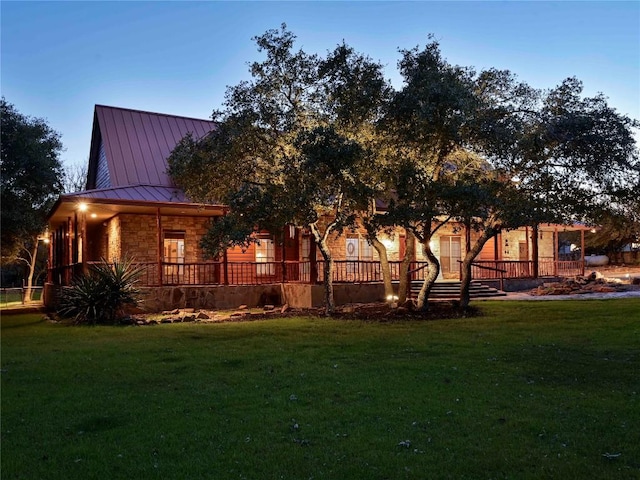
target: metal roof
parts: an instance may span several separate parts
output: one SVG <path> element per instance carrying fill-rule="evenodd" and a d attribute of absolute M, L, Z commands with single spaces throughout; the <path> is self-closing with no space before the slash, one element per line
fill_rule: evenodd
<path fill-rule="evenodd" d="M 153 185 L 138 185 L 134 186 L 101 189 L 89 190 L 62 195 L 66 199 L 80 199 L 121 200 L 172 203 L 190 203 L 181 190 L 175 187 L 169 187 Z"/>
<path fill-rule="evenodd" d="M 100 141 L 104 146 L 111 187 L 155 185 L 173 187 L 173 182 L 167 174 L 167 159 L 173 149 L 182 138 L 188 134 L 192 134 L 198 140 L 216 128 L 216 123 L 212 121 L 99 105 L 95 105 L 94 126 L 90 163 L 90 170 L 97 169 L 98 161 L 96 154 Z"/>

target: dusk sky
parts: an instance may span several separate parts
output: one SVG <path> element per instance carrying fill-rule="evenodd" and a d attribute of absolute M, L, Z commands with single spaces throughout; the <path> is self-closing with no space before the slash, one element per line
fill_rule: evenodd
<path fill-rule="evenodd" d="M 297 46 L 309 53 L 324 54 L 342 41 L 386 65 L 386 74 L 397 89 L 403 86 L 396 70 L 399 49 L 425 45 L 430 32 L 438 40 L 444 57 L 451 63 L 480 69 L 489 68 L 509 69 L 535 88 L 553 88 L 568 76 L 575 76 L 584 82 L 586 96 L 602 92 L 619 112 L 640 119 L 640 2 L 272 2 L 12 2 L 1 1 L 1 93 L 23 114 L 46 118 L 51 127 L 61 133 L 66 150 L 61 157 L 65 163 L 85 163 L 88 157 L 94 104 L 100 104 L 208 119 L 213 109 L 221 107 L 226 87 L 249 77 L 247 63 L 262 58 L 251 38 L 284 23 L 298 36 Z"/>

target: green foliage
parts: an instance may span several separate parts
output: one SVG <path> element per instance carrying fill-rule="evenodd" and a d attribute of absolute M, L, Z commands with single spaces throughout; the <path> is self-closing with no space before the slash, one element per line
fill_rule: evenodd
<path fill-rule="evenodd" d="M 425 285 L 437 278 L 439 264 L 428 243 L 434 233 L 452 219 L 478 231 L 483 243 L 500 231 L 530 225 L 596 220 L 594 213 L 629 202 L 640 185 L 640 165 L 632 131 L 639 123 L 613 110 L 602 95 L 583 98 L 581 82 L 571 77 L 552 90 L 534 90 L 509 71 L 492 69 L 478 72 L 469 67 L 452 65 L 443 57 L 438 43 L 431 38 L 423 49 L 402 50 L 398 69 L 405 83 L 397 92 L 384 80 L 381 65 L 343 43 L 324 56 L 294 50 L 295 36 L 283 26 L 253 39 L 266 59 L 250 64 L 251 79 L 228 88 L 222 111 L 214 113 L 219 129 L 198 142 L 187 136 L 169 157 L 169 173 L 194 201 L 221 203 L 230 207 L 229 218 L 214 223 L 202 243 L 211 256 L 230 246 L 248 246 L 255 231 L 279 232 L 288 224 L 310 229 L 325 260 L 325 274 L 330 276 L 331 254 L 326 241 L 329 234 L 363 224 L 372 240 L 379 231 L 403 227 L 421 241 L 430 269 Z M 477 242 L 464 262 L 471 262 L 483 246 Z M 371 207 L 380 200 L 388 207 L 383 214 Z"/>
<path fill-rule="evenodd" d="M 220 122 L 218 129 L 198 143 L 188 136 L 176 148 L 168 160 L 169 174 L 191 199 L 198 201 L 215 201 L 228 206 L 230 219 L 214 222 L 201 245 L 212 256 L 231 245 L 244 247 L 257 239 L 250 235 L 256 231 L 280 232 L 287 225 L 310 228 L 324 258 L 327 286 L 331 280 L 330 252 L 326 242 L 328 235 L 354 225 L 356 211 L 367 207 L 374 195 L 376 182 L 373 122 L 380 116 L 389 91 L 380 65 L 341 44 L 323 58 L 294 49 L 295 36 L 282 25 L 281 29 L 268 31 L 255 39 L 259 51 L 264 52 L 266 59 L 250 65 L 251 80 L 228 88 L 222 110 L 213 116 Z M 318 224 L 323 215 L 332 218 L 327 224 Z M 333 309 L 332 300 L 327 299 L 328 308 Z"/>
<path fill-rule="evenodd" d="M 71 286 L 62 288 L 58 312 L 65 317 L 74 317 L 77 323 L 114 323 L 124 315 L 124 308 L 128 306 L 136 306 L 139 300 L 140 291 L 137 287 L 139 279 L 145 267 L 137 265 L 130 259 L 117 260 L 111 263 L 103 259 L 99 264 L 91 265 L 89 274 L 78 277 Z"/>
<path fill-rule="evenodd" d="M 33 251 L 37 236 L 46 228 L 46 216 L 57 195 L 62 192 L 62 168 L 59 158 L 62 147 L 59 134 L 50 128 L 44 119 L 31 118 L 19 113 L 13 105 L 6 102 L 3 96 L 0 102 L 0 176 L 2 213 L 1 220 L 1 246 L 3 259 L 11 261 L 15 260 L 25 251 Z"/>

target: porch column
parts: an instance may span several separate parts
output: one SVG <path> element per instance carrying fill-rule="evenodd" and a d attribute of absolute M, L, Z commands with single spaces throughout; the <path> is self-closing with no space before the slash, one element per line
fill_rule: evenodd
<path fill-rule="evenodd" d="M 535 224 L 532 228 L 532 249 L 533 271 L 533 278 L 538 278 L 539 274 L 539 250 L 538 239 L 539 225 Z"/>
<path fill-rule="evenodd" d="M 65 236 L 67 237 L 65 243 L 66 247 L 65 258 L 65 285 L 69 285 L 73 277 L 73 273 L 74 267 L 72 267 L 73 263 L 73 238 L 72 234 L 73 222 L 71 217 L 68 217 Z"/>
<path fill-rule="evenodd" d="M 584 229 L 580 229 L 581 237 L 581 275 L 584 276 L 585 272 L 585 233 Z"/>
<path fill-rule="evenodd" d="M 310 249 L 309 253 L 310 269 L 310 284 L 316 284 L 318 275 L 316 252 L 316 244 L 315 239 L 312 234 L 310 237 Z"/>
<path fill-rule="evenodd" d="M 227 249 L 225 248 L 223 252 L 223 281 L 224 285 L 229 285 L 228 270 L 228 260 Z"/>
<path fill-rule="evenodd" d="M 73 227 L 73 239 L 71 245 L 72 245 L 71 258 L 71 263 L 75 264 L 79 262 L 79 243 L 78 220 L 78 216 L 77 212 L 74 212 L 73 224 L 72 229 Z"/>
<path fill-rule="evenodd" d="M 82 212 L 81 217 L 81 243 L 80 252 L 82 264 L 82 273 L 85 274 L 88 272 L 87 255 L 88 242 L 87 241 L 86 215 L 86 212 Z"/>
<path fill-rule="evenodd" d="M 157 265 L 158 285 L 161 286 L 163 285 L 163 270 L 162 266 L 163 252 L 162 229 L 162 223 L 161 219 L 160 208 L 157 208 L 156 211 L 157 238 Z"/>
<path fill-rule="evenodd" d="M 287 232 L 288 228 L 286 225 L 283 229 L 282 240 L 282 250 L 281 267 L 282 271 L 281 280 L 283 284 L 284 282 L 285 284 L 287 275 L 286 274 L 286 248 Z"/>
<path fill-rule="evenodd" d="M 48 251 L 47 271 L 46 282 L 51 284 L 53 280 L 53 271 L 54 261 L 53 263 L 54 253 L 53 251 L 54 247 L 54 233 L 49 232 L 49 236 Z"/>
<path fill-rule="evenodd" d="M 553 236 L 554 236 L 553 240 L 554 244 L 554 257 L 553 255 L 554 263 L 554 276 L 558 276 L 559 264 L 559 242 L 557 225 L 554 229 Z"/>

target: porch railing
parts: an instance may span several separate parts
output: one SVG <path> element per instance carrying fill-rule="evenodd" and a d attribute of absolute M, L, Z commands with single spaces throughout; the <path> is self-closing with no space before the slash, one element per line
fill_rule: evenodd
<path fill-rule="evenodd" d="M 314 270 L 310 261 L 275 261 L 271 262 L 208 262 L 178 263 L 162 262 L 159 266 L 156 262 L 137 263 L 144 268 L 139 282 L 144 286 L 175 285 L 255 285 L 275 283 L 322 283 L 325 262 L 317 261 Z M 353 261 L 339 260 L 334 262 L 333 271 L 333 282 L 338 283 L 369 283 L 382 281 L 382 269 L 379 261 Z M 57 284 L 66 285 L 83 272 L 83 264 L 75 264 L 70 266 L 49 268 L 50 281 Z M 411 279 L 418 280 L 424 279 L 426 262 L 410 262 Z M 392 281 L 399 281 L 401 261 L 389 261 Z M 98 262 L 86 262 L 88 266 Z"/>
<path fill-rule="evenodd" d="M 480 261 L 474 261 L 472 265 L 472 279 L 479 279 L 518 278 L 533 278 L 534 274 L 534 261 L 517 261 L 513 260 L 491 261 L 482 260 Z M 582 260 L 574 261 L 557 261 L 550 259 L 542 259 L 538 261 L 538 277 L 553 276 L 572 276 L 585 274 Z"/>
<path fill-rule="evenodd" d="M 140 283 L 145 286 L 174 285 L 255 285 L 275 283 L 322 283 L 325 262 L 319 261 L 314 265 L 309 261 L 275 261 L 271 262 L 209 262 L 175 263 L 163 262 L 159 265 L 154 262 L 138 263 L 144 267 Z M 381 263 L 373 260 L 367 261 L 335 260 L 333 271 L 333 283 L 370 283 L 383 281 Z M 529 278 L 533 277 L 533 261 L 508 261 L 475 261 L 472 266 L 472 279 Z M 539 276 L 571 276 L 585 273 L 582 261 L 566 261 L 540 260 L 538 266 Z M 86 266 L 80 263 L 49 269 L 49 281 L 62 285 L 70 284 L 72 279 L 83 272 L 83 268 L 94 262 L 87 262 Z M 410 263 L 410 280 L 424 280 L 426 272 L 426 262 L 418 261 Z M 389 261 L 392 282 L 400 279 L 400 261 Z"/>

